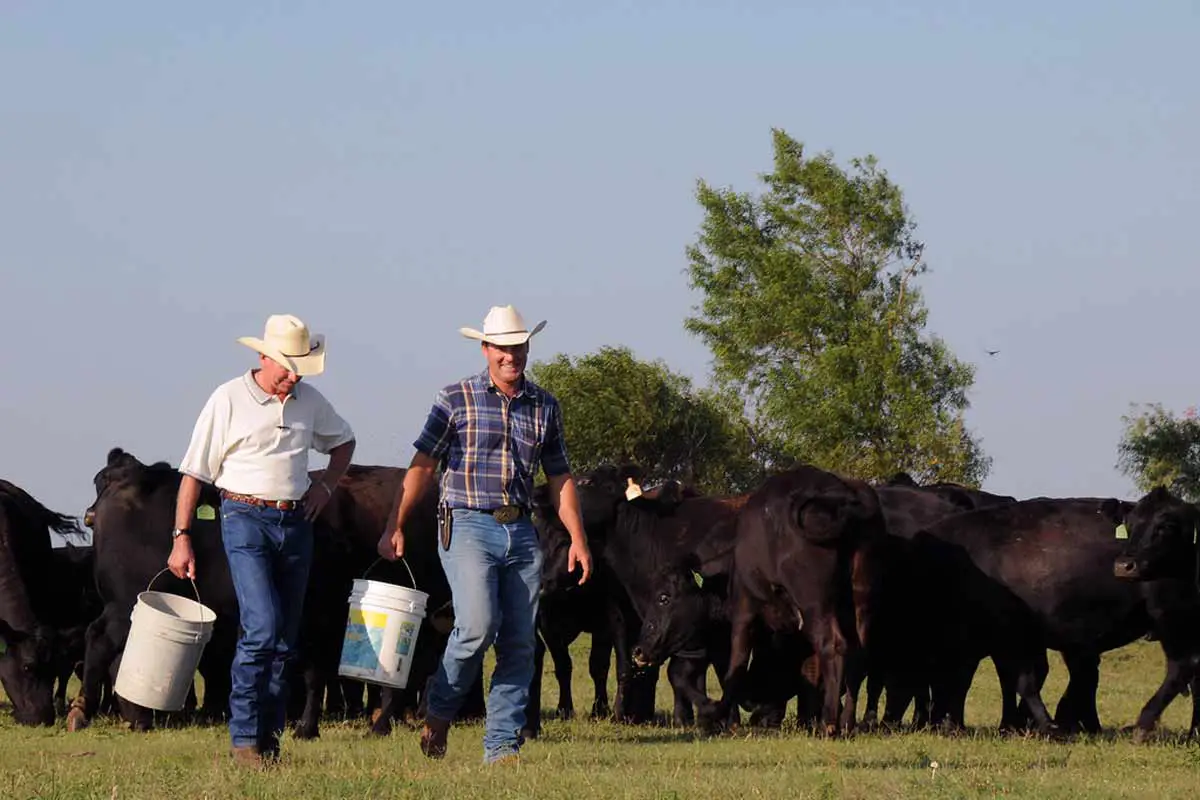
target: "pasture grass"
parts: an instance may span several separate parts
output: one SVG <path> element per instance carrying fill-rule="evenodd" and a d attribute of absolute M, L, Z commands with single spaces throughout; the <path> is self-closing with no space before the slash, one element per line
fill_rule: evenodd
<path fill-rule="evenodd" d="M 434 763 L 421 756 L 415 730 L 401 726 L 387 739 L 368 736 L 365 722 L 325 722 L 318 742 L 285 741 L 282 763 L 263 772 L 249 771 L 231 764 L 224 726 L 161 729 L 135 735 L 113 720 L 101 720 L 83 732 L 68 734 L 62 726 L 35 730 L 14 725 L 7 708 L 0 710 L 0 795 L 4 798 L 359 798 L 605 798 L 720 798 L 1035 797 L 1039 798 L 1194 797 L 1200 792 L 1200 746 L 1182 738 L 1190 717 L 1190 698 L 1180 698 L 1168 709 L 1160 735 L 1151 743 L 1136 745 L 1125 730 L 1162 679 L 1163 659 L 1157 644 L 1140 642 L 1104 656 L 1098 708 L 1107 730 L 1099 736 L 1057 741 L 995 733 L 1000 708 L 995 674 L 988 661 L 978 671 L 967 706 L 969 733 L 961 735 L 860 733 L 836 742 L 792 730 L 776 733 L 739 733 L 708 737 L 664 725 L 631 727 L 605 722 L 547 719 L 543 738 L 526 745 L 519 765 L 481 766 L 482 724 L 453 727 L 447 759 Z M 1045 695 L 1052 710 L 1065 684 L 1065 669 L 1054 655 Z M 575 707 L 585 712 L 591 706 L 592 688 L 585 669 L 576 668 Z M 553 705 L 558 694 L 548 658 L 544 705 Z M 576 665 L 586 665 L 586 637 L 573 647 Z M 671 708 L 665 676 L 659 684 L 659 709 Z"/>

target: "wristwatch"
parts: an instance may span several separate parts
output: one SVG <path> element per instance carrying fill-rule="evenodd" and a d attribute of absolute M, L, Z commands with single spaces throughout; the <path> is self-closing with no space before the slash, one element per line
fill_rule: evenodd
<path fill-rule="evenodd" d="M 183 529 L 177 528 L 172 531 L 172 541 L 173 541 L 182 535 L 190 535 L 190 531 L 187 529 Z"/>

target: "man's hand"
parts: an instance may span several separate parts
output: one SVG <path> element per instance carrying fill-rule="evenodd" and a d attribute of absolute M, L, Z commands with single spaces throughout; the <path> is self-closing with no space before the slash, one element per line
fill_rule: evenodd
<path fill-rule="evenodd" d="M 194 554 L 189 535 L 183 534 L 175 538 L 167 564 L 168 568 L 172 574 L 181 579 L 185 578 L 194 580 L 196 575 Z"/>
<path fill-rule="evenodd" d="M 398 526 L 394 531 L 385 531 L 381 536 L 377 546 L 377 550 L 381 557 L 390 561 L 394 561 L 402 557 L 404 553 L 405 541 L 403 530 Z"/>
<path fill-rule="evenodd" d="M 590 551 L 585 541 L 577 541 L 573 539 L 570 545 L 568 553 L 568 572 L 573 572 L 578 563 L 582 571 L 582 575 L 579 581 L 580 585 L 584 584 L 590 577 L 592 570 L 592 561 Z"/>
<path fill-rule="evenodd" d="M 305 519 L 309 522 L 314 521 L 331 499 L 333 490 L 323 481 L 317 481 L 309 486 L 301 500 L 304 509 Z"/>

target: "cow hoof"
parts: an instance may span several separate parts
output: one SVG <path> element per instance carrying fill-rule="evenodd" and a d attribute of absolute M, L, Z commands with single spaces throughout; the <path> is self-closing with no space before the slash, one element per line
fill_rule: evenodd
<path fill-rule="evenodd" d="M 67 714 L 66 725 L 68 732 L 75 732 L 80 731 L 88 727 L 90 722 L 83 710 L 74 706 Z"/>
<path fill-rule="evenodd" d="M 839 738 L 840 734 L 840 729 L 838 725 L 833 723 L 826 723 L 823 728 L 823 733 L 826 738 Z"/>
<path fill-rule="evenodd" d="M 315 724 L 303 724 L 295 727 L 293 733 L 294 737 L 299 740 L 314 740 L 320 738 L 319 727 Z"/>
<path fill-rule="evenodd" d="M 539 730 L 534 728 L 523 728 L 520 733 L 521 738 L 527 741 L 537 739 L 539 736 Z"/>
<path fill-rule="evenodd" d="M 557 709 L 558 717 L 561 720 L 570 720 L 574 718 L 574 711 L 573 707 L 561 707 Z"/>
<path fill-rule="evenodd" d="M 611 708 L 606 704 L 597 703 L 592 706 L 591 717 L 593 720 L 610 718 L 612 714 Z"/>

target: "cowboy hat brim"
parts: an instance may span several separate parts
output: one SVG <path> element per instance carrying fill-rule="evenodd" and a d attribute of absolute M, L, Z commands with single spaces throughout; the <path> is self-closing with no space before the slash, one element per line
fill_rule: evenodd
<path fill-rule="evenodd" d="M 509 346 L 523 344 L 543 329 L 547 323 L 545 319 L 528 331 L 518 331 L 488 334 L 468 327 L 460 328 L 460 332 L 463 336 L 500 346 Z"/>
<path fill-rule="evenodd" d="M 324 335 L 311 335 L 310 340 L 310 352 L 304 355 L 289 356 L 272 347 L 257 337 L 238 337 L 238 342 L 270 358 L 299 376 L 312 376 L 321 374 L 324 370 L 326 350 Z"/>

